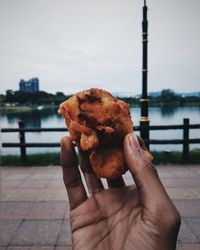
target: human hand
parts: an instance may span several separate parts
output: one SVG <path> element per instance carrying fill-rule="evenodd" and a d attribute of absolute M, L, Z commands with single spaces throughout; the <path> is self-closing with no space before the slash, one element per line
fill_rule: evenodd
<path fill-rule="evenodd" d="M 178 212 L 167 194 L 151 162 L 145 156 L 141 147 L 145 147 L 140 138 L 140 144 L 137 138 L 134 134 L 130 134 L 125 137 L 124 144 L 124 152 L 127 165 L 132 175 L 136 185 L 130 186 L 126 186 L 122 177 L 114 181 L 108 180 L 108 189 L 105 190 L 101 182 L 92 171 L 87 171 L 84 175 L 90 193 L 90 197 L 88 197 L 82 182 L 77 162 L 76 154 L 70 138 L 65 136 L 61 141 L 61 161 L 63 172 L 63 177 L 69 198 L 70 208 L 70 218 L 72 234 L 72 244 L 74 250 L 106 250 L 110 249 L 119 250 L 174 250 L 176 246 L 177 235 L 180 227 L 180 216 Z M 88 156 L 84 153 L 81 157 L 81 162 L 82 168 L 90 168 Z"/>

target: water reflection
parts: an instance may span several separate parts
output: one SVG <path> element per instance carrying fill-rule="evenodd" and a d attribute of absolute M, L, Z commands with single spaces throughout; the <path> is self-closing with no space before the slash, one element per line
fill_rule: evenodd
<path fill-rule="evenodd" d="M 163 105 L 165 106 L 161 106 L 161 113 L 162 117 L 170 117 L 174 116 L 174 115 L 178 108 L 177 106 L 167 105 Z"/>
<path fill-rule="evenodd" d="M 46 122 L 45 121 L 52 118 L 52 117 L 57 116 L 57 119 L 61 119 L 63 118 L 56 114 L 56 110 L 54 109 L 46 109 L 42 110 L 34 110 L 30 111 L 14 112 L 2 112 L 0 116 L 2 120 L 3 119 L 6 119 L 8 124 L 17 126 L 18 120 L 23 120 L 26 128 L 41 128 L 42 121 Z"/>

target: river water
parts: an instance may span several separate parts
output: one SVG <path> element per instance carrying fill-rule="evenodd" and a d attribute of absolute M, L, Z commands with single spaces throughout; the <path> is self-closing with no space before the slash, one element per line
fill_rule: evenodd
<path fill-rule="evenodd" d="M 50 109 L 46 110 L 39 110 L 28 112 L 1 112 L 0 116 L 1 122 L 1 128 L 18 128 L 18 120 L 24 120 L 26 127 L 40 128 L 51 127 L 65 127 L 64 120 L 61 116 L 58 115 L 55 109 Z M 149 110 L 150 125 L 176 125 L 183 124 L 183 118 L 189 118 L 191 124 L 195 124 L 200 123 L 200 107 L 197 106 L 193 107 L 190 106 L 186 107 L 180 107 L 169 106 L 165 107 L 150 107 Z M 59 142 L 61 137 L 67 133 L 64 132 L 27 132 L 26 135 L 26 142 Z M 150 131 L 150 139 L 182 139 L 183 135 L 183 130 L 169 130 L 163 131 Z M 18 133 L 1 133 L 1 142 L 19 142 Z M 182 145 L 151 145 L 151 150 L 182 150 Z M 140 107 L 131 107 L 131 115 L 134 121 L 134 125 L 139 125 L 140 111 Z M 59 151 L 59 148 L 28 148 L 27 151 L 28 153 L 51 152 Z M 19 148 L 1 148 L 1 154 L 19 154 L 20 152 Z M 190 132 L 190 138 L 200 138 L 200 129 L 191 129 Z M 194 144 L 190 145 L 190 149 L 196 148 L 200 148 L 200 144 Z"/>

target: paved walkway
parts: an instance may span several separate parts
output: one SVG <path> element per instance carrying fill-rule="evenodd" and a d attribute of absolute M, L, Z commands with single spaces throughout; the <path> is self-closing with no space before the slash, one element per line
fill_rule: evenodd
<path fill-rule="evenodd" d="M 0 249 L 15 250 L 67 250 L 71 249 L 71 236 L 70 236 L 68 204 L 66 193 L 62 179 L 61 171 L 60 167 L 38 167 L 26 168 L 22 167 L 12 168 L 1 168 L 0 183 Z M 159 166 L 158 169 L 159 174 L 166 188 L 168 193 L 174 202 L 181 214 L 182 218 L 181 228 L 178 239 L 178 244 L 177 249 L 188 250 L 200 250 L 200 166 Z M 125 179 L 127 183 L 131 184 L 131 178 L 127 175 Z"/>

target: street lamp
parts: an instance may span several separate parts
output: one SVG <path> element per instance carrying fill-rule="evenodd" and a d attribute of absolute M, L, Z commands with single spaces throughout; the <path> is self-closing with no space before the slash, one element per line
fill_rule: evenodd
<path fill-rule="evenodd" d="M 148 108 L 148 101 L 149 103 L 147 87 L 148 62 L 148 28 L 147 11 L 148 9 L 146 4 L 146 0 L 144 0 L 143 12 L 142 31 L 142 35 L 143 41 L 142 39 L 143 47 L 143 53 L 142 72 L 142 96 L 140 100 L 141 104 L 141 110 L 140 125 L 141 127 L 140 134 L 143 139 L 147 145 L 148 148 L 149 146 L 147 142 L 149 139 L 149 132 L 148 125 L 149 127 Z"/>

